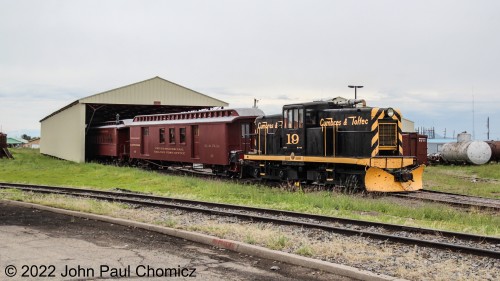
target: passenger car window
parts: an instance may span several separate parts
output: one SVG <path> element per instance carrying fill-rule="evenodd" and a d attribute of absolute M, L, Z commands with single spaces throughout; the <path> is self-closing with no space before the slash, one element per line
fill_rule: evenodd
<path fill-rule="evenodd" d="M 165 130 L 164 128 L 160 128 L 159 131 L 159 143 L 163 143 L 161 144 L 165 143 Z"/>
<path fill-rule="evenodd" d="M 180 128 L 179 132 L 180 138 L 180 143 L 185 143 L 186 141 L 186 128 Z"/>
<path fill-rule="evenodd" d="M 175 144 L 175 128 L 169 128 L 169 143 L 171 144 Z"/>

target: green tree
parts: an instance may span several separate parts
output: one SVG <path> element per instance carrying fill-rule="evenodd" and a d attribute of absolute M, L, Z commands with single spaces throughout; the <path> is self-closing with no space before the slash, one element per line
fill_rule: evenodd
<path fill-rule="evenodd" d="M 29 141 L 33 138 L 32 137 L 28 135 L 24 134 L 20 136 L 22 137 L 21 138 L 26 140 Z"/>

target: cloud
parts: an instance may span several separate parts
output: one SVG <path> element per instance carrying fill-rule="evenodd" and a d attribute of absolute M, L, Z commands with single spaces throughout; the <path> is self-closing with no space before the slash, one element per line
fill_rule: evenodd
<path fill-rule="evenodd" d="M 466 1 L 423 1 L 405 2 L 393 0 L 371 1 L 232 1 L 216 0 L 208 2 L 192 0 L 178 1 L 49 1 L 4 1 L 0 10 L 0 96 L 0 122 L 14 129 L 36 126 L 39 118 L 79 98 L 153 77 L 159 76 L 240 107 L 252 106 L 254 98 L 260 99 L 259 106 L 270 113 L 280 112 L 281 105 L 342 96 L 352 98 L 354 93 L 346 85 L 356 83 L 366 86 L 358 92 L 358 96 L 366 99 L 369 105 L 401 108 L 404 114 L 423 126 L 433 125 L 468 130 L 472 128 L 470 103 L 474 94 L 477 121 L 491 115 L 491 124 L 500 124 L 496 111 L 500 104 L 497 87 L 500 57 L 500 18 L 497 14 L 500 2 L 484 0 L 479 4 Z M 10 108 L 23 108 L 22 113 Z"/>

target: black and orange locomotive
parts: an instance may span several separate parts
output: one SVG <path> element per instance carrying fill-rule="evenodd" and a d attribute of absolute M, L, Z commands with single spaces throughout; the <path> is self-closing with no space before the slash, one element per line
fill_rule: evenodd
<path fill-rule="evenodd" d="M 422 189 L 422 174 L 424 167 L 416 164 L 415 157 L 403 156 L 401 114 L 396 109 L 366 107 L 364 100 L 349 100 L 338 98 L 332 100 L 288 105 L 284 105 L 282 114 L 265 116 L 259 109 L 220 109 L 191 112 L 137 116 L 133 119 L 105 124 L 91 128 L 89 136 L 89 158 L 110 158 L 114 160 L 145 163 L 166 167 L 175 163 L 188 164 L 202 164 L 216 173 L 242 177 L 251 177 L 268 180 L 286 181 L 298 185 L 302 183 L 312 183 L 329 186 L 338 185 L 350 190 L 359 189 L 380 192 L 412 191 Z"/>
<path fill-rule="evenodd" d="M 339 185 L 349 189 L 364 189 L 368 191 L 387 192 L 412 191 L 422 189 L 422 174 L 424 167 L 416 164 L 414 157 L 403 156 L 401 113 L 393 108 L 376 108 L 366 107 L 364 100 L 348 100 L 337 98 L 330 101 L 326 101 L 287 105 L 283 107 L 282 115 L 263 116 L 256 119 L 256 151 L 244 155 L 246 172 L 254 177 L 277 180 L 285 180 L 297 183 L 306 182 L 328 185 Z"/>

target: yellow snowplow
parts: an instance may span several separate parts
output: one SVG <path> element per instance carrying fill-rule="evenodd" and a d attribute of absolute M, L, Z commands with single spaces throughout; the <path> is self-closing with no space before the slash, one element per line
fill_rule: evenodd
<path fill-rule="evenodd" d="M 372 192 L 400 192 L 421 190 L 423 187 L 423 183 L 422 178 L 425 165 L 421 165 L 414 169 L 403 172 L 399 172 L 399 174 L 394 175 L 382 169 L 375 167 L 371 167 L 366 171 L 365 178 L 365 187 L 367 191 Z"/>

